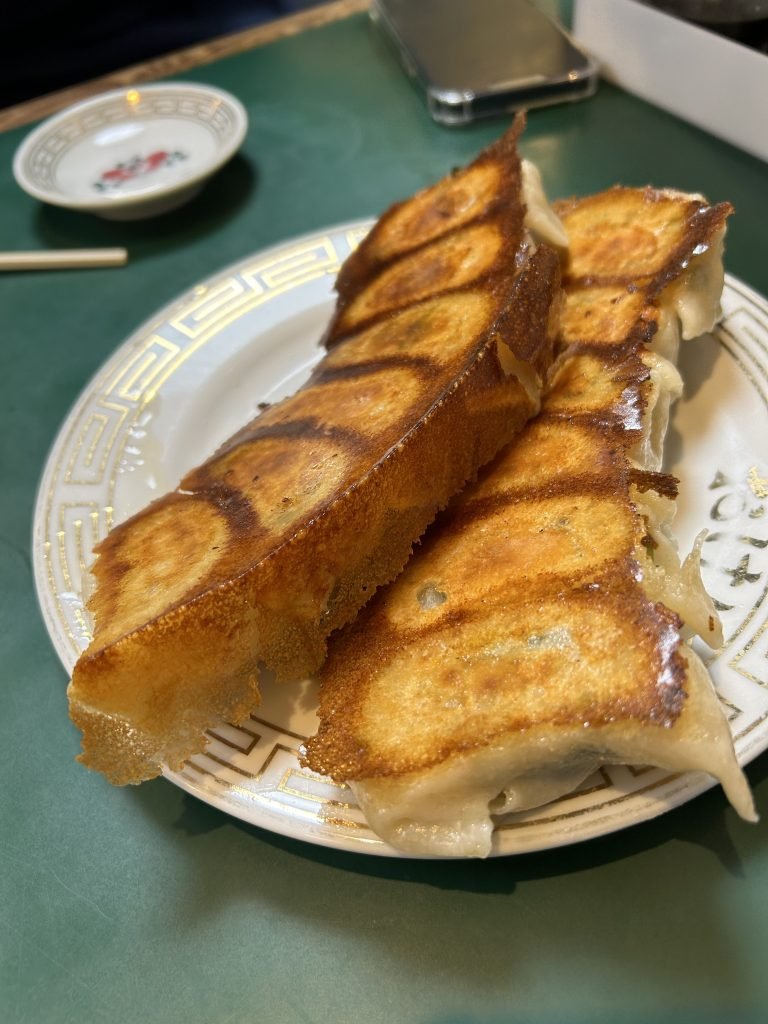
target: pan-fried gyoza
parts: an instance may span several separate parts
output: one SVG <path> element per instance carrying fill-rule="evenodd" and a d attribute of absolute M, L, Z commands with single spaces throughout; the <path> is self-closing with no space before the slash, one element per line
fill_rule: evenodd
<path fill-rule="evenodd" d="M 660 471 L 669 406 L 682 387 L 674 362 L 680 337 L 693 338 L 713 325 L 723 284 L 722 239 L 730 207 L 669 191 L 617 189 L 559 206 L 570 248 L 559 356 L 540 415 L 441 516 L 402 575 L 332 642 L 321 680 L 319 732 L 305 747 L 305 764 L 351 787 L 373 830 L 390 843 L 412 853 L 485 856 L 491 851 L 494 814 L 536 807 L 570 791 L 602 763 L 645 764 L 677 771 L 701 770 L 719 779 L 735 808 L 747 819 L 755 815 L 748 786 L 736 762 L 729 729 L 707 671 L 685 639 L 695 632 L 715 646 L 721 639 L 715 609 L 701 586 L 697 546 L 681 567 L 669 529 L 678 482 Z"/>
<path fill-rule="evenodd" d="M 204 746 L 206 729 L 221 720 L 242 721 L 259 702 L 258 673 L 264 665 L 283 680 L 305 675 L 320 665 L 329 633 L 350 620 L 375 590 L 402 570 L 413 545 L 440 508 L 500 450 L 538 409 L 542 382 L 550 361 L 560 302 L 560 256 L 538 237 L 553 227 L 531 168 L 522 169 L 516 146 L 523 120 L 519 118 L 509 132 L 468 166 L 386 213 L 340 274 L 338 309 L 327 334 L 328 351 L 301 390 L 265 411 L 183 478 L 177 489 L 115 528 L 98 547 L 90 609 L 95 621 L 93 641 L 77 662 L 69 690 L 70 714 L 83 733 L 82 761 L 116 783 L 139 782 L 181 762 Z M 535 222 L 527 228 L 525 194 Z"/>

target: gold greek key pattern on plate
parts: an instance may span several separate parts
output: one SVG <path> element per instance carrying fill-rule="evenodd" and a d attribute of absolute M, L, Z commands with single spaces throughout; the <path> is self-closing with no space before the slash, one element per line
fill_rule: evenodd
<path fill-rule="evenodd" d="M 105 388 L 105 396 L 115 395 L 126 402 L 135 403 L 145 402 L 151 398 L 154 392 L 153 387 L 162 373 L 172 365 L 181 352 L 181 346 L 157 334 L 153 334 L 148 338 L 140 342 L 130 356 L 119 368 L 114 378 Z"/>
<path fill-rule="evenodd" d="M 107 462 L 121 428 L 130 411 L 129 406 L 110 401 L 106 397 L 96 403 L 83 423 L 72 450 L 64 475 L 64 483 L 69 484 L 98 484 L 103 478 Z"/>
<path fill-rule="evenodd" d="M 220 331 L 267 298 L 302 285 L 326 274 L 335 274 L 339 269 L 341 257 L 333 239 L 328 235 L 282 252 L 277 258 L 261 259 L 243 265 L 238 274 L 210 288 L 200 289 L 197 299 L 188 305 L 181 314 L 170 321 L 172 327 L 180 333 L 193 340 L 206 336 L 212 331 Z"/>

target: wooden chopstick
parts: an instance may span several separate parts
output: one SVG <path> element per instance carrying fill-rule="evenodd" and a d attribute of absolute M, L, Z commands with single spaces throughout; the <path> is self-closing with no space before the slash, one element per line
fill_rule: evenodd
<path fill-rule="evenodd" d="M 124 248 L 102 248 L 96 249 L 45 250 L 37 251 L 24 251 L 0 253 L 0 271 L 67 269 L 75 269 L 122 266 L 128 261 L 128 251 Z"/>

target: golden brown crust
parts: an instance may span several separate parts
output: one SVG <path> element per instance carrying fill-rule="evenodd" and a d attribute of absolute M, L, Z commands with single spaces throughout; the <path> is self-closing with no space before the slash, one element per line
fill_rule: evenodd
<path fill-rule="evenodd" d="M 558 362 L 540 415 L 439 517 L 403 574 L 333 641 L 322 675 L 319 733 L 306 744 L 306 765 L 339 781 L 410 776 L 472 750 L 490 747 L 539 728 L 620 726 L 669 727 L 677 720 L 686 701 L 686 674 L 677 615 L 645 596 L 637 557 L 648 541 L 648 525 L 632 497 L 649 489 L 670 498 L 677 492 L 674 477 L 636 469 L 628 456 L 638 437 L 653 383 L 644 351 L 658 329 L 660 292 L 683 272 L 700 246 L 710 246 L 731 208 L 655 190 L 613 189 L 598 196 L 557 205 L 571 243 Z"/>
<path fill-rule="evenodd" d="M 358 657 L 340 662 L 334 649 L 323 677 L 334 682 L 325 688 L 322 709 L 323 729 L 309 742 L 307 763 L 314 770 L 345 781 L 406 775 L 433 767 L 459 754 L 505 742 L 512 735 L 545 726 L 553 728 L 588 722 L 591 728 L 624 720 L 667 727 L 674 721 L 684 700 L 684 669 L 677 653 L 678 621 L 672 613 L 645 600 L 638 591 L 609 591 L 610 579 L 603 591 L 546 589 L 531 594 L 527 602 L 493 600 L 487 596 L 472 613 L 446 613 L 439 625 L 423 626 L 407 635 L 408 644 L 396 643 L 391 633 L 370 620 L 373 631 L 354 632 Z M 609 672 L 604 671 L 608 653 L 625 652 Z M 515 674 L 508 673 L 503 658 L 515 654 Z M 377 665 L 375 692 L 371 692 L 371 665 Z M 356 724 L 354 730 L 333 724 L 339 719 Z M 664 679 L 665 686 L 651 685 L 648 673 L 654 681 Z"/>
<path fill-rule="evenodd" d="M 350 620 L 375 589 L 401 572 L 413 545 L 437 512 L 522 426 L 535 409 L 535 400 L 501 364 L 497 346 L 507 347 L 536 374 L 545 370 L 552 353 L 550 310 L 559 287 L 559 257 L 545 246 L 533 251 L 523 235 L 514 129 L 511 142 L 493 149 L 511 163 L 498 168 L 499 191 L 491 214 L 481 202 L 477 221 L 450 224 L 420 248 L 420 257 L 430 268 L 429 287 L 382 287 L 375 267 L 357 278 L 346 297 L 366 296 L 365 311 L 295 395 L 269 408 L 184 478 L 179 488 L 115 529 L 100 546 L 94 569 L 96 589 L 89 605 L 95 619 L 94 641 L 75 667 L 69 693 L 72 719 L 83 729 L 83 761 L 119 783 L 140 781 L 158 773 L 163 763 L 176 766 L 204 744 L 204 730 L 220 719 L 241 720 L 258 702 L 257 670 L 262 662 L 286 680 L 314 670 L 323 659 L 327 634 Z M 479 226 L 497 234 L 504 244 L 473 271 L 457 273 L 450 240 Z M 384 274 L 398 271 L 398 253 L 388 256 Z M 429 203 L 417 196 L 422 218 Z M 442 258 L 428 262 L 436 246 Z"/>
<path fill-rule="evenodd" d="M 403 202 L 395 204 L 385 212 L 360 246 L 346 261 L 337 278 L 336 288 L 340 297 L 339 310 L 344 310 L 350 295 L 359 292 L 362 285 L 394 261 L 414 252 L 450 231 L 462 228 L 472 222 L 480 222 L 500 212 L 510 214 L 516 227 L 512 232 L 519 237 L 522 233 L 522 212 L 516 202 L 515 209 L 504 211 L 505 195 L 520 195 L 520 168 L 517 153 L 517 143 L 525 125 L 524 115 L 518 115 L 509 130 L 465 168 L 456 170 L 445 178 Z M 333 335 L 336 317 L 327 333 Z"/>
<path fill-rule="evenodd" d="M 651 187 L 637 189 L 618 186 L 588 198 L 565 200 L 553 204 L 556 211 L 566 223 L 569 235 L 569 260 L 567 280 L 571 293 L 580 287 L 622 286 L 631 291 L 643 289 L 650 301 L 655 301 L 663 289 L 686 269 L 698 246 L 708 246 L 733 211 L 728 202 L 711 206 L 703 198 Z M 607 340 L 595 331 L 576 339 L 566 330 L 565 340 L 593 341 L 601 345 Z"/>

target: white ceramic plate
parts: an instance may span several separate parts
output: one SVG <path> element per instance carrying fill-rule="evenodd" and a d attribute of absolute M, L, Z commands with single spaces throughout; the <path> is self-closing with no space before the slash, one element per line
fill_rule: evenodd
<path fill-rule="evenodd" d="M 32 196 L 50 204 L 88 212 L 113 220 L 139 219 L 172 210 L 193 197 L 211 175 L 236 153 L 247 131 L 247 115 L 240 101 L 223 90 L 197 84 L 176 82 L 153 84 L 112 91 L 78 103 L 42 123 L 23 140 L 15 155 L 13 167 L 17 183 Z"/>
<path fill-rule="evenodd" d="M 44 617 L 56 649 L 68 670 L 89 640 L 89 624 L 82 605 L 91 548 L 113 526 L 177 483 L 180 477 L 257 412 L 259 401 L 274 401 L 296 389 L 321 355 L 317 342 L 332 307 L 332 284 L 340 263 L 366 232 L 369 223 L 355 223 L 299 239 L 248 258 L 203 283 L 148 321 L 120 347 L 86 389 L 59 432 L 44 473 L 35 511 L 34 540 L 35 579 Z M 739 760 L 745 764 L 768 746 L 768 349 L 768 303 L 741 283 L 728 277 L 723 304 L 725 317 L 717 333 L 683 347 L 681 363 L 687 394 L 677 405 L 669 438 L 670 470 L 682 478 L 677 534 L 685 551 L 703 526 L 712 530 L 705 548 L 704 581 L 721 609 L 727 641 L 715 657 L 703 651 L 728 712 Z M 369 831 L 349 792 L 299 767 L 297 748 L 315 729 L 316 694 L 310 682 L 300 687 L 265 687 L 265 703 L 244 727 L 221 726 L 211 731 L 208 749 L 167 778 L 199 798 L 235 816 L 273 831 L 318 844 L 379 855 L 402 856 Z M 505 854 L 549 848 L 599 835 L 648 819 L 697 795 L 713 784 L 703 774 L 674 776 L 656 769 L 620 767 L 600 770 L 571 796 L 536 811 L 498 820 L 493 852 Z"/>

